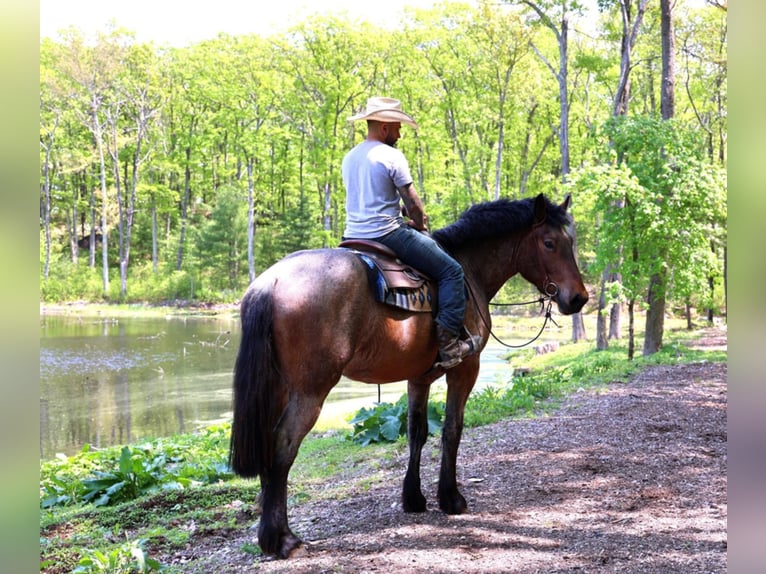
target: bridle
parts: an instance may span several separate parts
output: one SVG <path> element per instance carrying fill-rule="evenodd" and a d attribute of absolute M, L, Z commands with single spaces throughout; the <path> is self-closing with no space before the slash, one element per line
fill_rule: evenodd
<path fill-rule="evenodd" d="M 554 298 L 558 295 L 559 291 L 558 285 L 554 282 L 546 275 L 543 285 L 543 294 L 538 299 L 530 301 L 514 303 L 503 303 L 489 302 L 489 305 L 504 307 L 511 306 L 521 306 L 526 305 L 539 304 L 541 313 L 545 308 L 545 319 L 538 333 L 530 340 L 525 343 L 517 345 L 506 343 L 496 336 L 492 330 L 488 320 L 481 311 L 472 290 L 470 283 L 466 280 L 466 286 L 471 294 L 471 298 L 474 302 L 477 313 L 491 336 L 499 343 L 505 347 L 510 348 L 522 348 L 536 341 L 542 334 L 549 321 L 558 327 L 559 326 L 552 317 L 551 310 Z"/>

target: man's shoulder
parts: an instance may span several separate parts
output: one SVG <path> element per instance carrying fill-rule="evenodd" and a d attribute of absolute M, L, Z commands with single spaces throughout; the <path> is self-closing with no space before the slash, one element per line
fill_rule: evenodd
<path fill-rule="evenodd" d="M 368 154 L 376 158 L 390 160 L 399 161 L 406 160 L 404 154 L 398 149 L 382 142 L 373 142 L 378 145 L 368 148 Z"/>

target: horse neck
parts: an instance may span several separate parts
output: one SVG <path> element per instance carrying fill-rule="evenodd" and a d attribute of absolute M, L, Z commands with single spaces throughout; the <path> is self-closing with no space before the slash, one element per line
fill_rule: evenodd
<path fill-rule="evenodd" d="M 468 246 L 455 251 L 455 257 L 462 265 L 466 274 L 483 293 L 487 301 L 491 300 L 504 284 L 520 270 L 521 247 L 527 233 L 526 231 L 485 241 L 480 244 Z"/>

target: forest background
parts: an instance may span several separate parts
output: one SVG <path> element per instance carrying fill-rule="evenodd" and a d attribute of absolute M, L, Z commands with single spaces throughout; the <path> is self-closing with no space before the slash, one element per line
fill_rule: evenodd
<path fill-rule="evenodd" d="M 344 153 L 364 137 L 364 127 L 346 121 L 373 95 L 396 96 L 419 123 L 418 131 L 405 130 L 399 146 L 409 159 L 433 229 L 450 223 L 469 205 L 502 197 L 518 198 L 543 192 L 556 200 L 571 192 L 580 265 L 593 293 L 601 347 L 619 331 L 620 311 L 647 310 L 645 354 L 662 345 L 662 316 L 669 311 L 702 314 L 710 321 L 726 312 L 727 2 L 710 0 L 697 7 L 665 0 L 519 1 L 446 4 L 410 11 L 395 31 L 334 15 L 314 16 L 276 35 L 224 35 L 177 49 L 136 42 L 133 32 L 116 27 L 88 38 L 74 28 L 40 42 L 40 290 L 42 301 L 233 302 L 257 273 L 293 250 L 337 245 L 343 229 L 344 192 L 339 167 Z M 499 297 L 512 297 L 525 287 L 513 281 Z M 573 339 L 585 336 L 575 317 Z"/>

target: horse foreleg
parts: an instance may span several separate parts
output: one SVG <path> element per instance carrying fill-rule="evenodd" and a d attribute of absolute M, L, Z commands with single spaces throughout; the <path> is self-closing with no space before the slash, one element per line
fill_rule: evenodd
<path fill-rule="evenodd" d="M 296 457 L 300 444 L 319 416 L 325 395 L 320 397 L 291 397 L 287 407 L 275 430 L 274 457 L 272 466 L 261 479 L 261 516 L 258 531 L 259 544 L 264 554 L 281 558 L 288 558 L 292 552 L 303 543 L 291 530 L 288 525 L 287 508 L 287 482 L 289 471 Z"/>
<path fill-rule="evenodd" d="M 447 373 L 447 383 L 448 387 L 445 414 L 445 419 L 442 431 L 442 457 L 439 477 L 438 494 L 439 505 L 442 511 L 448 514 L 463 514 L 467 509 L 467 503 L 457 487 L 456 466 L 457 454 L 462 434 L 465 404 L 472 389 L 478 374 L 479 363 L 477 358 L 475 361 L 465 361 Z"/>
<path fill-rule="evenodd" d="M 410 380 L 408 384 L 408 424 L 409 458 L 408 466 L 403 485 L 402 498 L 404 512 L 424 512 L 426 508 L 426 501 L 421 489 L 420 467 L 422 449 L 427 439 L 428 431 L 427 409 L 430 385 L 419 385 Z"/>

